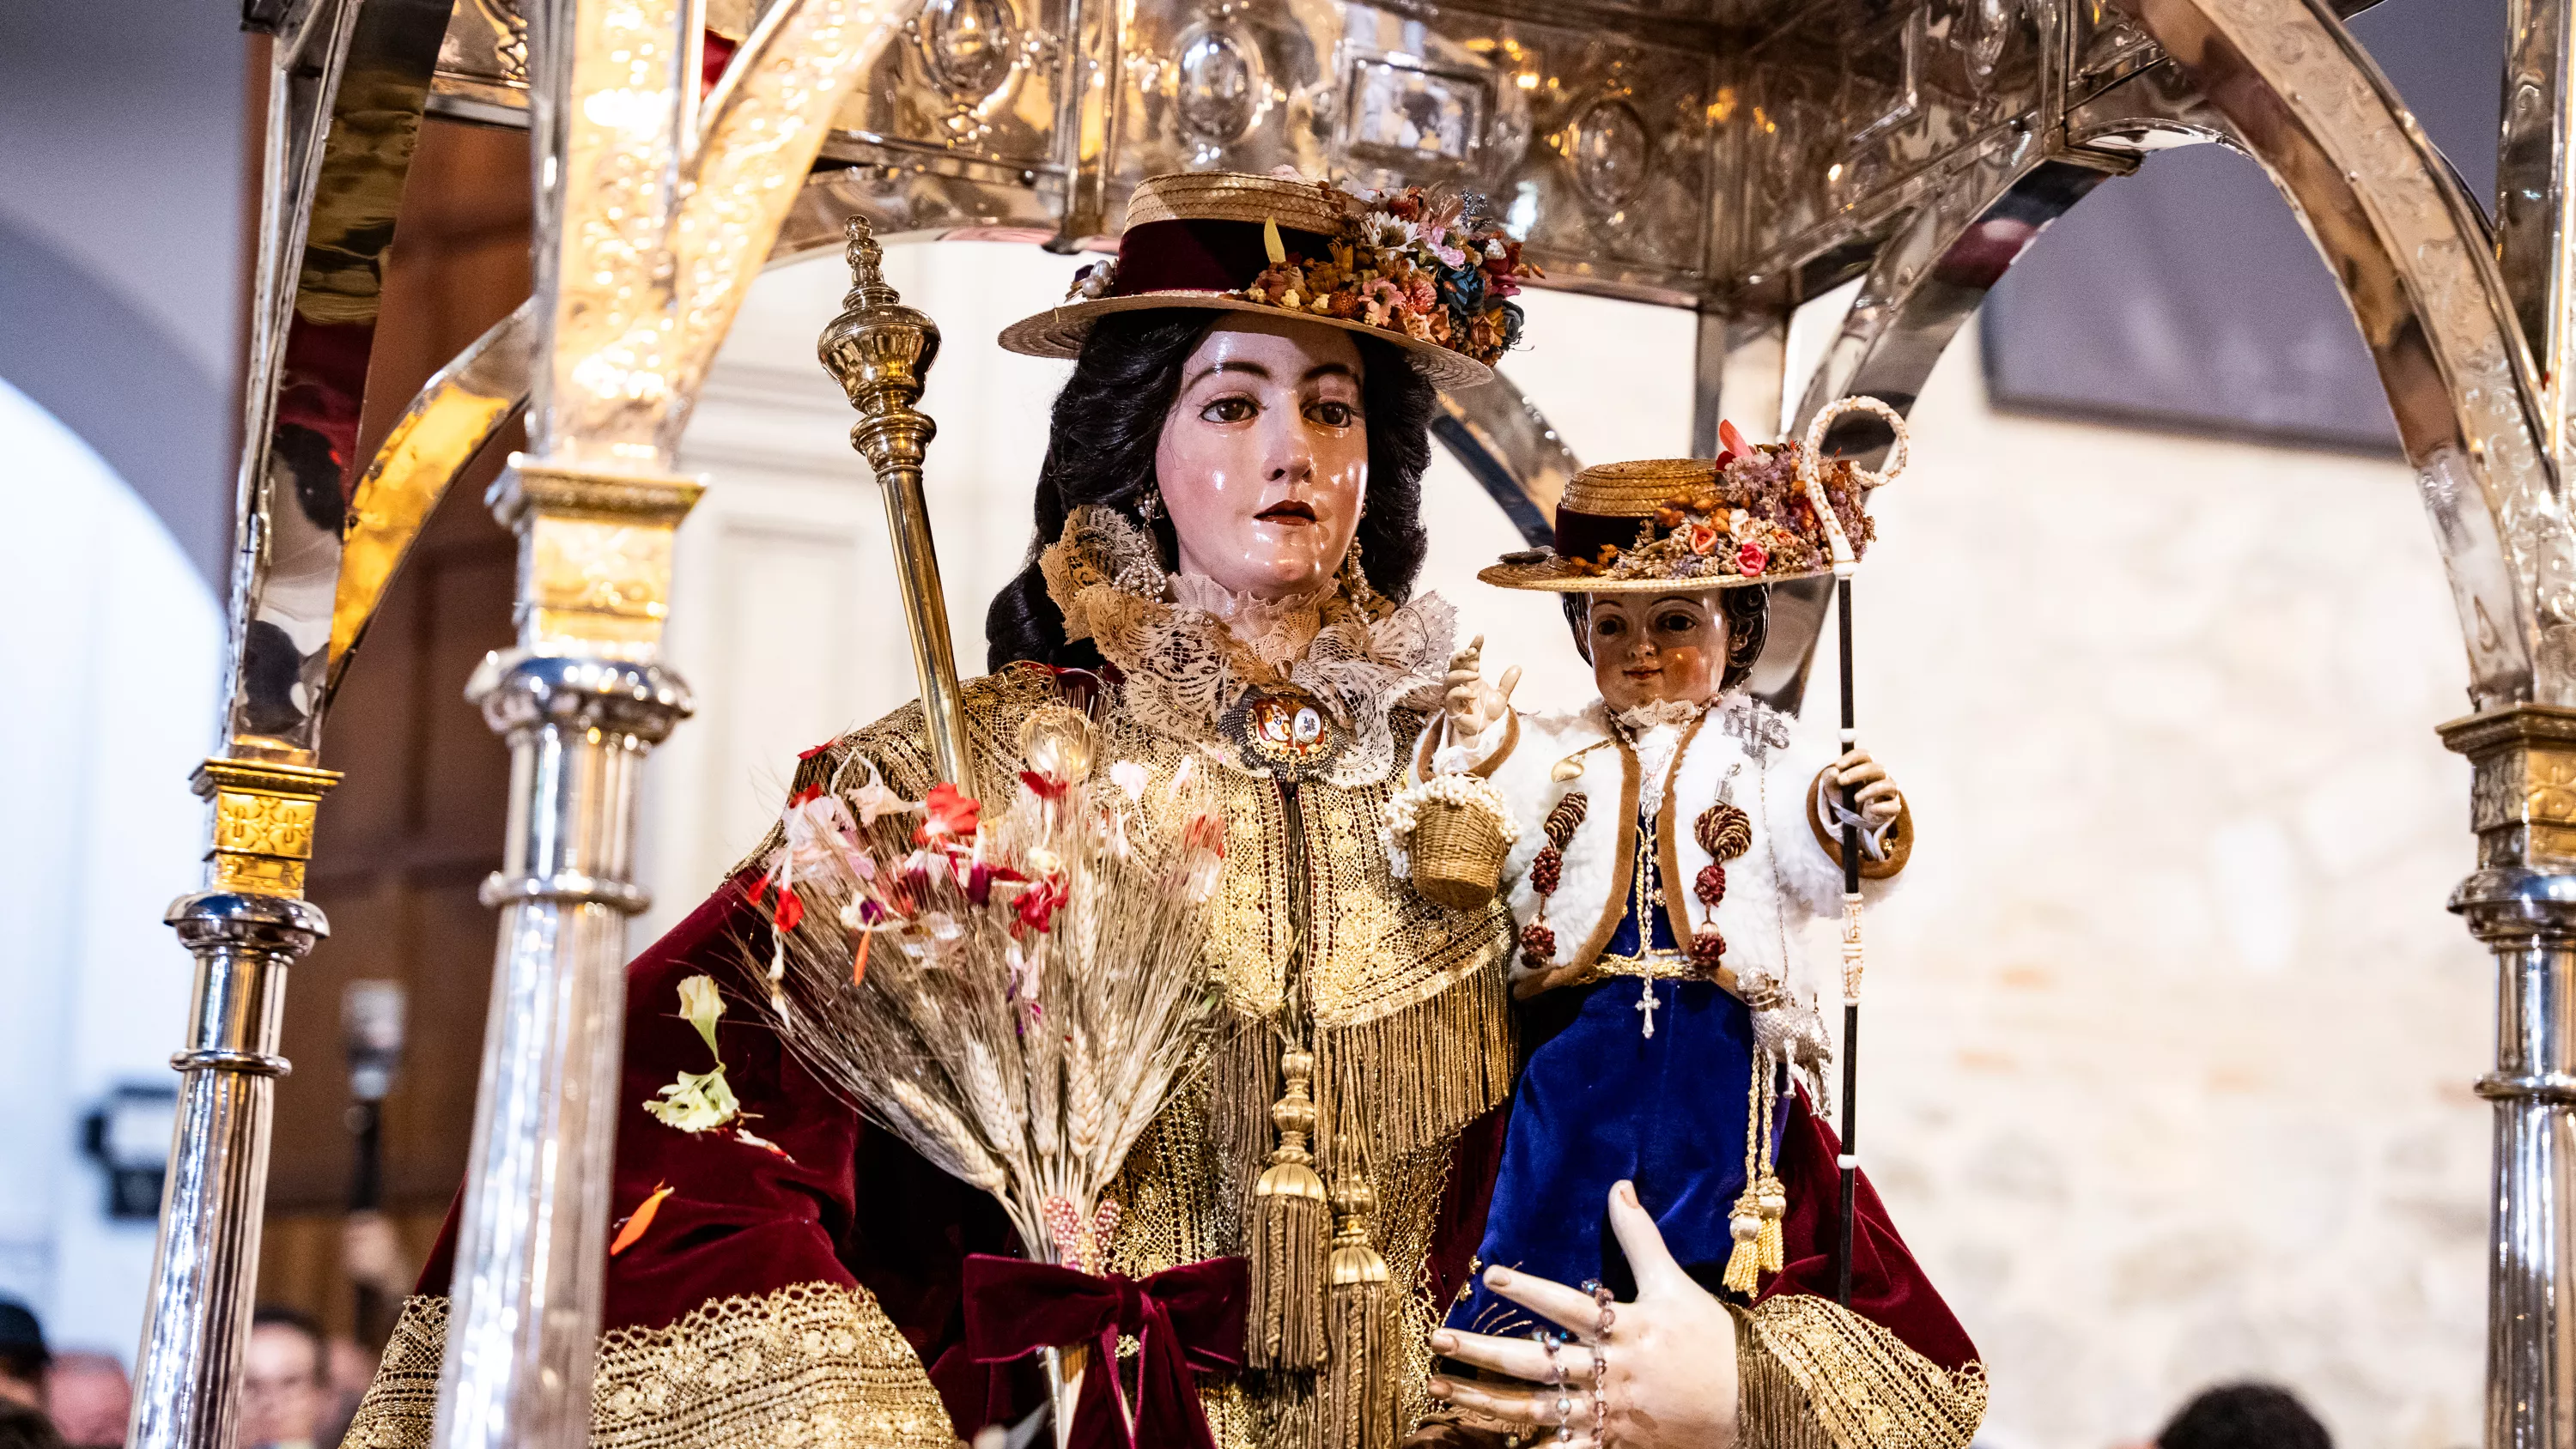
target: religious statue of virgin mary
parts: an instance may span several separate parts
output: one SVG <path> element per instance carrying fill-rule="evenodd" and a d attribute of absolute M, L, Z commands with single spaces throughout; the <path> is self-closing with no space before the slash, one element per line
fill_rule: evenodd
<path fill-rule="evenodd" d="M 1508 905 L 1450 910 L 1419 896 L 1391 870 L 1382 825 L 1412 743 L 1439 707 L 1453 651 L 1451 608 L 1415 587 L 1427 545 L 1419 497 L 1435 388 L 1474 386 L 1519 335 L 1520 249 L 1463 197 L 1416 191 L 1360 195 L 1296 178 L 1194 173 L 1139 186 L 1116 259 L 1084 269 L 1065 301 L 1004 331 L 1003 347 L 1076 364 L 1054 405 L 1026 566 L 989 607 L 987 675 L 964 686 L 972 795 L 1007 800 L 1022 769 L 1019 725 L 1034 710 L 1071 702 L 1093 715 L 1104 752 L 1165 774 L 1190 759 L 1217 776 L 1225 815 L 1224 857 L 1203 954 L 1222 1018 L 1204 1059 L 1126 1160 L 1106 1268 L 1133 1278 L 1217 1256 L 1252 1258 L 1241 1342 L 1194 1345 L 1200 1402 L 1218 1445 L 1380 1449 L 1463 1431 L 1433 1398 L 1435 1330 L 1474 1272 L 1514 1069 Z M 961 1297 L 966 1257 L 1013 1250 L 1000 1208 L 868 1123 L 750 1009 L 718 1014 L 710 997 L 757 1002 L 775 909 L 759 895 L 776 837 L 628 969 L 623 1082 L 592 1437 L 628 1449 L 750 1445 L 945 1446 L 1027 1416 L 1045 1397 L 1034 1361 L 977 1362 L 966 1341 Z M 428 1442 L 453 1256 L 451 1218 L 347 1442 L 404 1449 Z M 855 810 L 923 798 L 936 779 L 918 705 L 807 752 L 793 788 L 840 793 Z M 1715 1296 L 1693 1332 L 1609 1358 L 1612 1396 L 1647 1422 L 1665 1385 L 1692 1391 L 1735 1434 L 1737 1335 Z M 715 1062 L 730 1110 L 673 1112 L 666 1086 Z M 1585 1442 L 1660 1443 L 1601 1431 Z"/>

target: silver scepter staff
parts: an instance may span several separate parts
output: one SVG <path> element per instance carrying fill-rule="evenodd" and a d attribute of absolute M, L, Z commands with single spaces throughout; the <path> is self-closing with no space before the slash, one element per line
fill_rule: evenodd
<path fill-rule="evenodd" d="M 933 319 L 902 302 L 882 274 L 883 251 L 863 216 L 846 220 L 847 258 L 854 280 L 841 313 L 826 326 L 818 341 L 818 357 L 843 388 L 860 419 L 851 432 L 852 446 L 866 457 L 883 492 L 931 754 L 939 778 L 964 789 L 970 785 L 962 699 L 922 481 L 926 447 L 936 434 L 934 421 L 916 407 L 941 338 Z M 1072 1411 L 1084 1368 L 1084 1352 L 1078 1347 L 1045 1351 L 1053 1432 L 1059 1449 L 1070 1442 Z"/>
<path fill-rule="evenodd" d="M 868 459 L 884 498 L 923 708 L 927 740 L 940 778 L 965 789 L 969 783 L 960 688 L 922 482 L 925 449 L 936 433 L 934 421 L 916 407 L 940 345 L 940 332 L 930 317 L 906 305 L 882 276 L 883 253 L 864 218 L 852 215 L 844 227 L 853 282 L 841 313 L 826 326 L 817 344 L 820 361 L 842 386 L 860 419 L 851 432 L 852 445 Z"/>
<path fill-rule="evenodd" d="M 1842 1050 L 1841 1154 L 1838 1160 L 1840 1199 L 1837 1302 L 1848 1308 L 1851 1299 L 1858 1158 L 1857 1131 L 1857 1065 L 1860 991 L 1863 969 L 1861 874 L 1862 845 L 1856 786 L 1841 784 L 1841 858 L 1844 880 L 1842 944 L 1844 1027 Z M 1841 753 L 1847 753 L 1857 745 L 1854 693 L 1852 583 L 1858 560 L 1823 487 L 1819 462 L 1824 439 L 1833 422 L 1852 412 L 1870 412 L 1888 425 L 1895 443 L 1887 466 L 1876 474 L 1854 468 L 1860 485 L 1874 490 L 1902 472 L 1907 462 L 1907 430 L 1901 414 L 1875 397 L 1851 396 L 1825 406 L 1810 423 L 1799 463 L 1801 482 L 1827 536 L 1837 587 Z"/>
<path fill-rule="evenodd" d="M 903 303 L 882 275 L 883 251 L 865 218 L 854 215 L 845 221 L 846 253 L 853 280 L 841 313 L 826 326 L 818 341 L 818 357 L 841 385 L 860 419 L 851 432 L 852 446 L 868 460 L 884 498 L 929 745 L 938 777 L 961 788 L 971 787 L 960 687 L 922 482 L 926 447 L 936 434 L 935 422 L 916 407 L 940 344 L 940 331 L 929 316 Z M 1069 1444 L 1071 1411 L 1082 1370 L 1080 1350 L 1047 1350 L 1046 1359 L 1055 1443 Z"/>

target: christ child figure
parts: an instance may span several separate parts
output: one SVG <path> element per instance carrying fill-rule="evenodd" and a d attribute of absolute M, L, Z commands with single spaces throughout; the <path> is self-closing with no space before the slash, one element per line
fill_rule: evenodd
<path fill-rule="evenodd" d="M 1781 1266 L 1782 1225 L 1793 1193 L 1833 1194 L 1833 1181 L 1784 1183 L 1774 1155 L 1792 1115 L 1816 1112 L 1830 1046 L 1798 956 L 1806 922 L 1844 910 L 1840 845 L 1848 786 L 1870 881 L 1893 876 L 1911 846 L 1904 797 L 1866 750 L 1798 760 L 1786 719 L 1742 687 L 1765 641 L 1769 581 L 1821 571 L 1824 561 L 1812 507 L 1783 506 L 1761 477 L 1700 459 L 1591 468 L 1572 483 L 1559 515 L 1560 549 L 1510 557 L 1482 576 L 1490 583 L 1560 592 L 1576 645 L 1592 666 L 1599 697 L 1566 713 L 1519 713 L 1508 702 L 1519 670 L 1485 680 L 1477 641 L 1453 660 L 1442 712 L 1415 751 L 1419 778 L 1462 773 L 1489 781 L 1512 822 L 1500 880 L 1520 932 L 1512 976 L 1525 1053 L 1479 1257 L 1483 1265 L 1628 1296 L 1634 1287 L 1604 1216 L 1610 1189 L 1627 1181 L 1677 1261 L 1709 1290 L 1749 1304 Z M 1452 1330 L 1526 1334 L 1535 1318 L 1477 1276 L 1448 1314 Z"/>

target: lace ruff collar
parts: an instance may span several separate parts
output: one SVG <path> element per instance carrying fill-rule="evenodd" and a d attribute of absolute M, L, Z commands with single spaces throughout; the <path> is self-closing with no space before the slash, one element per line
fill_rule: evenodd
<path fill-rule="evenodd" d="M 1352 559 L 1330 589 L 1301 598 L 1273 601 L 1236 595 L 1201 577 L 1168 574 L 1159 563 L 1152 539 L 1116 510 L 1088 505 L 1074 509 L 1059 540 L 1041 553 L 1041 571 L 1071 640 L 1089 639 L 1124 677 L 1120 687 L 1131 718 L 1157 732 L 1200 746 L 1222 762 L 1241 767 L 1221 739 L 1219 719 L 1247 690 L 1284 686 L 1303 690 L 1325 705 L 1353 740 L 1322 778 L 1340 787 L 1374 782 L 1390 774 L 1396 757 L 1389 714 L 1400 705 L 1427 709 L 1436 703 L 1454 638 L 1455 610 L 1432 593 L 1396 607 L 1368 586 Z"/>

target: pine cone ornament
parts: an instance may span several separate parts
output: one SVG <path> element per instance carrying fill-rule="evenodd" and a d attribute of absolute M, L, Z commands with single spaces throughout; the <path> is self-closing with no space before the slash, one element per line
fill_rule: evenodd
<path fill-rule="evenodd" d="M 1721 934 L 1714 930 L 1704 930 L 1693 936 L 1688 949 L 1688 956 L 1694 968 L 1705 975 L 1714 976 L 1720 968 L 1726 944 Z"/>
<path fill-rule="evenodd" d="M 1728 802 L 1720 801 L 1701 813 L 1695 821 L 1695 836 L 1702 849 L 1719 862 L 1731 861 L 1745 854 L 1750 849 L 1751 839 L 1749 817 L 1742 809 Z"/>
<path fill-rule="evenodd" d="M 1583 792 L 1575 791 L 1563 796 L 1547 817 L 1543 826 L 1543 832 L 1547 839 L 1561 851 L 1568 844 L 1588 812 L 1588 798 Z"/>
<path fill-rule="evenodd" d="M 1556 938 L 1552 927 L 1542 921 L 1532 921 L 1520 934 L 1524 963 L 1536 969 L 1551 964 L 1556 948 Z"/>
<path fill-rule="evenodd" d="M 1725 866 L 1714 862 L 1700 869 L 1695 880 L 1694 889 L 1697 899 L 1712 910 L 1718 906 L 1724 897 L 1727 882 Z"/>
<path fill-rule="evenodd" d="M 1529 880 L 1532 891 L 1542 896 L 1551 894 L 1559 888 L 1563 860 L 1561 848 L 1552 844 L 1540 849 L 1533 858 L 1529 871 Z"/>

